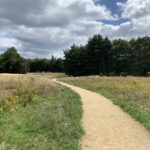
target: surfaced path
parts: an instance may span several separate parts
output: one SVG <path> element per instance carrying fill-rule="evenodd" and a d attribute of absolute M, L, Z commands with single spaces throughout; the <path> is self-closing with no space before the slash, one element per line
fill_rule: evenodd
<path fill-rule="evenodd" d="M 54 81 L 65 86 L 70 88 L 80 95 L 83 105 L 83 110 L 84 110 L 82 122 L 83 122 L 83 127 L 85 131 L 85 134 L 81 140 L 82 150 L 150 150 L 150 134 L 141 124 L 137 122 L 133 119 L 127 114 L 122 111 L 118 106 L 114 105 L 111 101 L 100 95 L 90 91 L 74 86 L 65 83 L 59 82 L 54 79 L 53 81 Z"/>

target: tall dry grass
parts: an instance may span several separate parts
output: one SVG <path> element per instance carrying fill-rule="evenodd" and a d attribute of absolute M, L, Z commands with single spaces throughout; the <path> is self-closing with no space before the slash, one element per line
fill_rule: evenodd
<path fill-rule="evenodd" d="M 33 101 L 36 96 L 47 96 L 51 94 L 52 91 L 53 93 L 55 89 L 56 91 L 56 85 L 52 82 L 46 77 L 30 75 L 14 75 L 2 74 L 4 75 L 0 75 L 0 112 L 6 111 L 16 111 L 15 103 L 19 103 L 24 107 Z"/>

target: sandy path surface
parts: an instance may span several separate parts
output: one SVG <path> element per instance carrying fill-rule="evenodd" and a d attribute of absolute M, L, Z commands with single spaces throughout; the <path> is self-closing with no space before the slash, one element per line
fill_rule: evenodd
<path fill-rule="evenodd" d="M 141 124 L 137 122 L 133 119 L 127 114 L 122 111 L 118 106 L 114 105 L 111 101 L 100 95 L 90 91 L 77 87 L 67 84 L 59 82 L 55 80 L 52 80 L 70 88 L 80 95 L 82 100 L 84 113 L 83 116 L 83 121 L 82 119 L 84 129 L 86 134 L 83 137 L 81 142 L 82 146 L 82 150 L 150 150 L 150 134 Z"/>

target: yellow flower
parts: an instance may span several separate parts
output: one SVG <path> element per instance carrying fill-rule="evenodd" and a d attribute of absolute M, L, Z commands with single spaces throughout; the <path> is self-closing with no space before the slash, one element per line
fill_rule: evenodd
<path fill-rule="evenodd" d="M 0 112 L 3 112 L 3 108 L 0 108 Z"/>
<path fill-rule="evenodd" d="M 12 108 L 10 108 L 10 112 L 14 113 L 15 111 L 16 113 L 16 109 Z"/>

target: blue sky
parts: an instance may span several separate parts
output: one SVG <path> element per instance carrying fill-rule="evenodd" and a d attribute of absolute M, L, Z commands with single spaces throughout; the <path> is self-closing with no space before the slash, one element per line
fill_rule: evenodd
<path fill-rule="evenodd" d="M 118 8 L 117 4 L 115 3 L 120 2 L 122 2 L 123 3 L 127 1 L 128 0 L 95 0 L 96 4 L 104 5 L 109 9 L 110 9 L 113 14 L 116 14 L 121 15 L 121 12 Z"/>
<path fill-rule="evenodd" d="M 5 32 L 2 36 L 2 37 L 10 39 L 13 39 L 14 38 L 13 35 L 7 32 Z"/>
<path fill-rule="evenodd" d="M 64 0 L 55 0 L 0 0 L 0 47 L 1 53 L 9 47 L 14 46 L 18 49 L 19 53 L 23 56 L 32 58 L 39 57 L 41 58 L 46 57 L 50 58 L 53 54 L 57 57 L 63 57 L 63 51 L 69 47 L 74 43 L 79 45 L 87 42 L 88 38 L 95 34 L 100 34 L 103 36 L 108 36 L 112 40 L 118 38 L 128 39 L 135 38 L 141 36 L 150 36 L 150 0 Z"/>
<path fill-rule="evenodd" d="M 119 19 L 115 20 L 101 20 L 102 22 L 106 24 L 119 25 L 128 21 L 127 17 L 126 19 L 122 18 L 121 17 L 122 10 L 117 6 L 117 2 L 121 2 L 124 3 L 128 0 L 95 0 L 95 2 L 94 0 L 95 4 L 100 5 L 104 5 L 108 8 L 107 9 L 111 11 L 114 16 L 115 14 L 118 15 Z"/>

